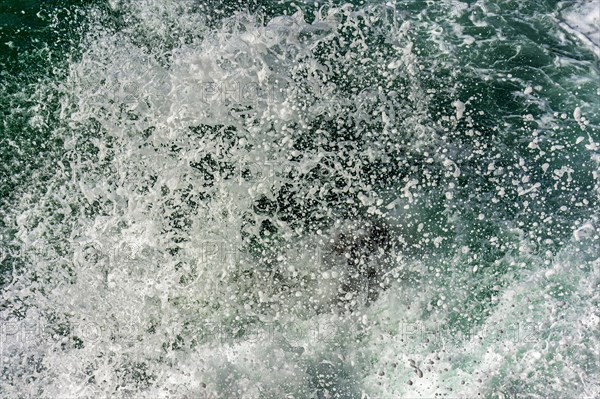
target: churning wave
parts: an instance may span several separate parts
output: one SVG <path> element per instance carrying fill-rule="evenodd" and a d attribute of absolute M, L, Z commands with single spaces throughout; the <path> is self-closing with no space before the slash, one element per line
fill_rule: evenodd
<path fill-rule="evenodd" d="M 27 84 L 5 113 L 25 116 L 24 130 L 31 138 L 13 146 L 16 159 L 40 136 L 48 144 L 3 201 L 0 237 L 3 272 L 0 391 L 4 397 L 287 398 L 517 397 L 538 398 L 597 397 L 600 393 L 598 350 L 600 260 L 598 228 L 599 173 L 597 20 L 591 18 L 594 4 L 559 9 L 554 2 L 355 2 L 253 2 L 249 5 L 196 1 L 111 1 L 90 6 L 64 6 L 79 19 L 70 44 L 48 59 L 54 74 Z"/>

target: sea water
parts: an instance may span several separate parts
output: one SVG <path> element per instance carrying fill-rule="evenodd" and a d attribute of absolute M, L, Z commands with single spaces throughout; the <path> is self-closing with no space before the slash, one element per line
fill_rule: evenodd
<path fill-rule="evenodd" d="M 600 171 L 599 2 L 542 1 L 244 1 L 130 0 L 32 2 L 0 2 L 0 178 L 0 260 L 2 279 L 0 318 L 0 394 L 6 398 L 592 398 L 600 396 L 598 180 Z"/>

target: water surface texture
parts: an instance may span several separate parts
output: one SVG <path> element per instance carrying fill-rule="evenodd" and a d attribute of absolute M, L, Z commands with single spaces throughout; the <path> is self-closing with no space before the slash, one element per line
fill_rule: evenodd
<path fill-rule="evenodd" d="M 594 1 L 515 0 L 363 1 L 190 0 L 26 1 L 1 0 L 0 17 L 0 397 L 13 398 L 596 398 L 600 396 L 600 2 Z"/>

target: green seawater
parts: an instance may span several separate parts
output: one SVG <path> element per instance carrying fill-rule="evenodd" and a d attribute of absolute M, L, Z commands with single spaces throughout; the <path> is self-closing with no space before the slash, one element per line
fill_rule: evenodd
<path fill-rule="evenodd" d="M 600 3 L 556 1 L 263 1 L 0 1 L 0 242 L 1 300 L 0 393 L 2 397 L 437 398 L 591 398 L 599 395 L 600 173 L 600 66 L 599 39 Z M 597 9 L 596 33 L 574 34 L 573 14 L 587 20 Z"/>

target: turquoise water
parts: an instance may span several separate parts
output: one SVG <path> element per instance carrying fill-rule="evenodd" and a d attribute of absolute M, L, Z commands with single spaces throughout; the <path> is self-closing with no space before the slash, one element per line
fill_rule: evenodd
<path fill-rule="evenodd" d="M 0 265 L 2 273 L 0 388 L 3 397 L 426 398 L 591 398 L 599 396 L 599 240 L 600 8 L 597 2 L 503 1 L 206 2 L 202 0 L 0 2 L 0 215 Z"/>

